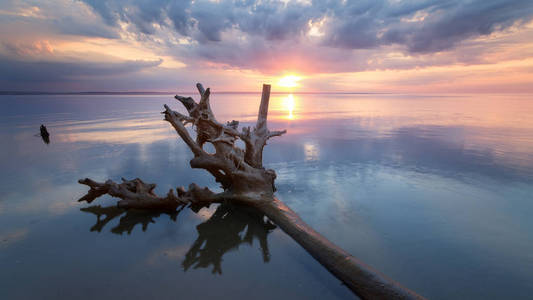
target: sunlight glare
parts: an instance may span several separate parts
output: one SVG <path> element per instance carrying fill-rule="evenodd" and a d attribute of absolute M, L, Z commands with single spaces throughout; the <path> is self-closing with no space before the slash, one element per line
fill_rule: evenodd
<path fill-rule="evenodd" d="M 295 106 L 295 102 L 293 94 L 289 94 L 288 96 L 284 98 L 283 104 L 284 108 L 288 113 L 287 118 L 291 120 L 294 119 L 293 111 L 294 111 Z"/>
<path fill-rule="evenodd" d="M 298 87 L 299 85 L 299 83 L 298 83 L 302 78 L 298 76 L 294 75 L 288 75 L 279 79 L 278 84 L 278 86 L 288 88 Z"/>

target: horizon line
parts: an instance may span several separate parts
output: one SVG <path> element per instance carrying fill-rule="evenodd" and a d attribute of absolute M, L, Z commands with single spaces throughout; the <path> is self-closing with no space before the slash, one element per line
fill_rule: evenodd
<path fill-rule="evenodd" d="M 148 95 L 196 95 L 198 91 L 184 91 L 180 92 L 160 91 L 89 91 L 75 92 L 71 91 L 67 92 L 56 92 L 34 91 L 0 91 L 0 96 L 13 95 L 11 96 L 22 95 L 96 95 Z M 396 92 L 366 92 L 344 91 L 272 91 L 271 94 L 283 95 L 285 94 L 310 95 L 314 94 L 351 95 L 391 95 L 396 94 L 413 95 L 436 94 L 532 94 L 532 92 L 526 91 L 512 91 L 514 92 L 504 91 L 492 92 L 488 91 L 484 92 L 474 91 L 467 91 L 451 93 L 449 92 L 438 92 L 434 93 L 406 91 Z M 212 94 L 261 94 L 261 91 L 220 91 L 218 92 L 212 92 Z"/>
<path fill-rule="evenodd" d="M 92 91 L 72 92 L 73 91 L 66 92 L 56 92 L 34 91 L 0 91 L 0 95 L 171 95 L 182 94 L 186 95 L 199 93 L 196 91 L 183 91 L 179 92 L 159 91 Z M 390 92 L 357 92 L 335 91 L 316 91 L 312 92 L 298 91 L 272 91 L 271 94 L 394 94 Z M 261 91 L 220 91 L 218 92 L 210 92 L 213 94 L 261 94 Z"/>

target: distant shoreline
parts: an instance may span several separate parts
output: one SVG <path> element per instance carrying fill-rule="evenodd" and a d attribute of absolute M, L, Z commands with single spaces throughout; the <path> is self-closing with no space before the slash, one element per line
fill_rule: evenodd
<path fill-rule="evenodd" d="M 35 92 L 13 91 L 0 91 L 0 95 L 168 95 L 183 94 L 181 95 L 197 94 L 197 92 L 177 92 L 179 93 L 171 92 Z M 392 93 L 363 92 L 273 92 L 270 94 L 390 94 Z M 220 92 L 211 92 L 214 94 L 261 94 L 261 92 L 243 92 L 225 91 Z"/>

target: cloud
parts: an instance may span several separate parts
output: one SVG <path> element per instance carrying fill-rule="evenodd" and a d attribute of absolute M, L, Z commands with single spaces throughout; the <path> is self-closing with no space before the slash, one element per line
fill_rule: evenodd
<path fill-rule="evenodd" d="M 111 0 L 104 1 L 84 0 L 110 24 L 126 23 L 130 25 L 129 30 L 147 40 L 170 40 L 177 37 L 188 40 L 187 45 L 167 45 L 169 52 L 178 57 L 185 57 L 222 65 L 260 70 L 266 72 L 277 71 L 276 61 L 294 61 L 294 57 L 309 58 L 306 64 L 317 62 L 317 53 L 327 61 L 339 54 L 358 57 L 365 56 L 364 50 L 370 49 L 377 51 L 391 46 L 407 55 L 428 54 L 451 50 L 464 41 L 504 30 L 530 21 L 533 16 L 533 2 L 524 0 L 422 1 L 388 1 L 384 0 L 344 1 L 256 1 L 248 0 L 236 1 L 222 0 L 172 1 L 168 0 L 146 1 L 133 1 Z M 308 34 L 313 24 L 320 24 L 322 35 L 314 38 Z M 353 71 L 367 68 L 360 62 L 341 66 Z M 172 28 L 172 32 L 161 35 L 160 27 Z M 338 71 L 340 66 L 325 68 L 325 72 Z"/>
<path fill-rule="evenodd" d="M 21 89 L 28 90 L 27 86 L 31 86 L 35 89 L 48 90 L 59 85 L 67 86 L 71 83 L 88 83 L 94 81 L 103 81 L 116 76 L 122 76 L 137 73 L 141 71 L 156 67 L 162 63 L 162 60 L 152 61 L 127 61 L 109 62 L 79 61 L 36 61 L 14 60 L 10 58 L 0 56 L 0 67 L 3 71 L 0 74 L 0 90 L 19 90 Z"/>
<path fill-rule="evenodd" d="M 436 52 L 452 48 L 458 43 L 469 38 L 488 35 L 494 32 L 506 29 L 516 24 L 522 24 L 532 19 L 533 13 L 533 2 L 521 0 L 510 1 L 498 0 L 496 1 L 472 1 L 464 3 L 459 2 L 454 5 L 443 8 L 437 7 L 426 12 L 421 21 L 403 22 L 392 28 L 388 29 L 384 35 L 383 40 L 387 42 L 402 44 L 406 46 L 410 52 Z"/>
<path fill-rule="evenodd" d="M 13 80 L 42 81 L 62 80 L 67 81 L 84 77 L 105 76 L 136 72 L 144 69 L 158 66 L 163 61 L 128 61 L 113 63 L 83 62 L 55 62 L 39 61 L 33 62 L 8 60 L 0 58 L 0 65 L 4 71 L 0 76 L 0 80 L 4 80 L 8 79 Z"/>
<path fill-rule="evenodd" d="M 44 0 L 38 1 L 26 0 L 18 1 L 8 0 L 0 4 L 0 23 L 2 27 L 7 28 L 14 34 L 18 32 L 25 34 L 35 34 L 35 31 L 40 32 L 54 33 L 79 36 L 109 38 L 115 39 L 119 37 L 117 28 L 104 24 L 100 15 L 95 13 L 86 5 L 81 5 L 73 1 L 51 0 Z"/>
<path fill-rule="evenodd" d="M 166 68 L 174 68 L 175 72 L 185 71 L 206 76 L 206 70 L 247 70 L 268 76 L 288 72 L 311 74 L 372 71 L 379 70 L 404 70 L 447 65 L 491 64 L 506 59 L 522 59 L 532 56 L 526 45 L 533 28 L 529 25 L 533 17 L 533 2 L 524 0 L 416 0 L 410 1 L 388 0 L 366 0 L 354 1 L 332 0 L 75 0 L 8 0 L 0 4 L 0 37 L 4 45 L 0 51 L 2 62 L 14 74 L 1 77 L 4 83 L 23 79 L 23 72 L 28 72 L 27 81 L 44 82 L 47 78 L 32 71 L 41 68 L 51 72 L 53 79 L 70 81 L 83 79 L 100 74 L 132 79 L 131 74 L 137 74 L 136 80 L 147 74 L 146 70 L 156 68 L 167 77 Z M 84 54 L 90 55 L 92 63 L 81 63 L 72 58 Z M 110 55 L 115 56 L 108 68 L 105 62 Z M 527 39 L 509 40 L 509 36 L 521 36 Z M 166 64 L 156 63 L 163 58 Z M 186 70 L 177 69 L 186 64 Z M 146 81 L 157 82 L 153 77 Z M 106 44 L 114 47 L 105 49 Z"/>

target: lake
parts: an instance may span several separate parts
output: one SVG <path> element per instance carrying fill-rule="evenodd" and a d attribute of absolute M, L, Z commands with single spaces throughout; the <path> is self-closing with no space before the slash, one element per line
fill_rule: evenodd
<path fill-rule="evenodd" d="M 196 213 L 187 208 L 175 215 L 118 210 L 109 196 L 89 204 L 76 202 L 88 190 L 76 180 L 87 177 L 100 181 L 138 178 L 158 184 L 156 190 L 160 195 L 175 187 L 192 183 L 220 190 L 207 172 L 188 167 L 192 155 L 160 113 L 164 103 L 183 111 L 171 95 L 24 95 L 0 97 L 0 164 L 0 294 L 2 299 L 109 299 L 113 298 L 204 299 L 355 299 L 354 295 L 286 234 L 244 208 L 213 205 Z M 316 230 L 364 262 L 420 294 L 432 299 L 527 299 L 533 291 L 533 98 L 525 95 L 272 94 L 268 124 L 271 130 L 288 129 L 287 135 L 270 140 L 264 154 L 265 165 L 277 171 L 277 195 Z M 214 94 L 210 99 L 218 121 L 240 120 L 245 126 L 255 121 L 260 94 Z M 45 124 L 51 134 L 48 145 L 38 136 L 40 124 Z"/>

